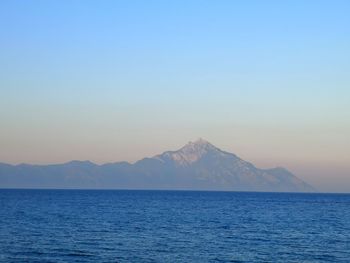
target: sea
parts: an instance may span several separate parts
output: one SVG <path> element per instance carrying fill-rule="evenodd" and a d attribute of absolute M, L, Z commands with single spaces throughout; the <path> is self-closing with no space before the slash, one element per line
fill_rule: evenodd
<path fill-rule="evenodd" d="M 0 262 L 350 262 L 350 194 L 231 192 L 114 190 L 29 190 L 1 189 L 0 194 Z"/>

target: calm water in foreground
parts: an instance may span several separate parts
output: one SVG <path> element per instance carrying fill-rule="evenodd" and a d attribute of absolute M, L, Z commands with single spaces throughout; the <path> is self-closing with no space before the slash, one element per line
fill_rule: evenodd
<path fill-rule="evenodd" d="M 350 262 L 350 195 L 323 194 L 242 193 L 228 192 L 156 191 L 113 191 L 71 190 L 0 190 L 0 262 L 271 262 Z"/>

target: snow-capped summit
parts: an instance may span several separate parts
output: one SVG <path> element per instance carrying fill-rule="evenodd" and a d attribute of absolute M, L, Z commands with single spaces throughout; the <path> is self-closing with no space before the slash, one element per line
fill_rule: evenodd
<path fill-rule="evenodd" d="M 199 139 L 193 142 L 191 141 L 189 142 L 178 151 L 189 152 L 201 152 L 216 151 L 220 151 L 220 149 L 219 149 L 207 141 L 201 138 L 199 138 Z"/>
<path fill-rule="evenodd" d="M 164 152 L 163 154 L 155 156 L 154 158 L 164 161 L 169 159 L 175 162 L 177 165 L 184 166 L 191 164 L 197 161 L 203 157 L 205 155 L 210 152 L 220 152 L 220 149 L 219 149 L 207 141 L 201 138 L 199 138 L 199 139 L 193 142 L 192 141 L 188 142 L 185 146 L 176 151 L 172 151 Z"/>

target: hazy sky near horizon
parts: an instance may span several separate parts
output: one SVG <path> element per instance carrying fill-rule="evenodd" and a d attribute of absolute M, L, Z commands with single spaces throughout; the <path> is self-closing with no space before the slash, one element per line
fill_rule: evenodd
<path fill-rule="evenodd" d="M 166 150 L 176 150 L 189 141 L 202 137 L 220 148 L 234 153 L 260 167 L 284 166 L 323 191 L 350 191 L 350 1 L 23 1 L 0 1 L 0 162 L 16 163 L 57 163 L 74 159 L 89 160 L 99 163 L 127 160 L 132 162 L 146 156 L 151 156 Z"/>

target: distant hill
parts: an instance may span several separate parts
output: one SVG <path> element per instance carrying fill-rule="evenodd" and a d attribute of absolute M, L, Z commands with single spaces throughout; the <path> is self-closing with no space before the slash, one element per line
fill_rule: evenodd
<path fill-rule="evenodd" d="M 162 189 L 207 190 L 248 191 L 304 192 L 314 191 L 313 187 L 303 181 L 284 168 L 260 169 L 252 164 L 241 159 L 234 154 L 223 151 L 203 139 L 200 139 L 194 142 L 190 142 L 177 151 L 168 151 L 150 158 L 145 158 L 133 164 L 122 162 L 98 165 L 88 161 L 72 161 L 64 164 L 42 165 L 31 165 L 27 164 L 13 165 L 0 163 L 0 188 L 66 188 L 101 189 Z"/>

